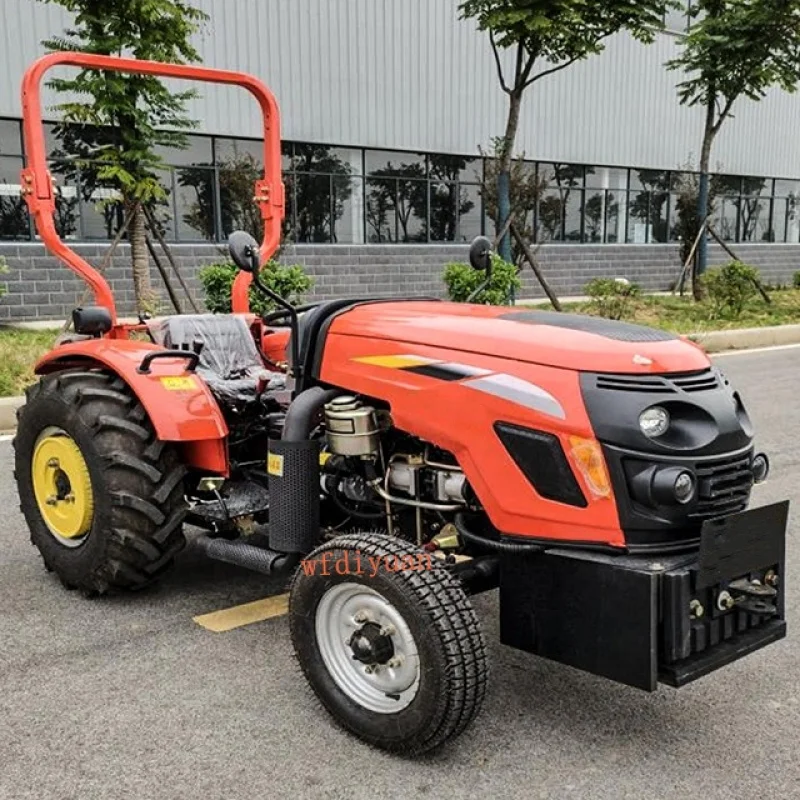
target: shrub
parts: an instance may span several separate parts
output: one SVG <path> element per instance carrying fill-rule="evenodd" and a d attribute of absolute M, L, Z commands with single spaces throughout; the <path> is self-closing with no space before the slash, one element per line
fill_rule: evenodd
<path fill-rule="evenodd" d="M 703 284 L 712 307 L 713 316 L 735 319 L 740 316 L 746 303 L 756 294 L 759 276 L 758 269 L 738 261 L 731 261 L 725 266 L 709 270 L 702 278 Z"/>
<path fill-rule="evenodd" d="M 591 299 L 590 303 L 592 311 L 601 316 L 614 320 L 619 320 L 632 314 L 634 309 L 634 300 L 641 293 L 638 285 L 623 278 L 596 278 L 585 285 L 585 290 Z"/>
<path fill-rule="evenodd" d="M 236 266 L 231 261 L 208 265 L 200 271 L 199 278 L 203 288 L 206 308 L 213 313 L 230 313 L 232 285 L 238 273 Z M 313 279 L 305 273 L 301 265 L 284 266 L 274 261 L 270 261 L 261 268 L 260 276 L 263 283 L 284 299 L 297 303 L 313 286 Z M 250 292 L 250 307 L 253 312 L 260 315 L 275 309 L 275 304 L 252 286 Z"/>
<path fill-rule="evenodd" d="M 800 271 L 794 273 L 793 278 L 793 287 L 796 288 L 800 288 Z"/>
<path fill-rule="evenodd" d="M 492 269 L 490 281 L 486 287 L 475 295 L 471 302 L 490 305 L 503 305 L 509 303 L 512 292 L 520 289 L 521 283 L 515 265 L 505 261 L 496 254 L 492 254 Z M 486 279 L 485 273 L 474 269 L 467 263 L 455 262 L 446 265 L 443 275 L 449 298 L 456 302 L 467 302 L 472 293 L 476 291 Z"/>

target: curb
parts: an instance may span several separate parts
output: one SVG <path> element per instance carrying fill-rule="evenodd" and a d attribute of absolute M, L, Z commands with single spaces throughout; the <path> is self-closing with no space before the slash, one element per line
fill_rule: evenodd
<path fill-rule="evenodd" d="M 15 430 L 17 422 L 16 417 L 16 410 L 23 405 L 25 401 L 25 396 L 17 397 L 0 397 L 0 432 L 10 432 Z"/>
<path fill-rule="evenodd" d="M 687 337 L 701 346 L 710 354 L 733 350 L 747 350 L 765 347 L 800 344 L 800 324 L 768 327 L 705 332 L 690 334 Z M 0 432 L 10 432 L 16 429 L 16 410 L 25 403 L 25 396 L 17 397 L 0 397 Z"/>
<path fill-rule="evenodd" d="M 765 347 L 789 345 L 800 343 L 800 324 L 787 325 L 757 328 L 714 331 L 689 334 L 688 338 L 700 345 L 709 353 L 717 353 L 728 350 L 745 350 Z"/>

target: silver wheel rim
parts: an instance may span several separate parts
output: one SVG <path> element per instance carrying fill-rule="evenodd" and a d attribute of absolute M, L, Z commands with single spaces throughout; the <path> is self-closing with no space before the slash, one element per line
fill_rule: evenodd
<path fill-rule="evenodd" d="M 315 617 L 315 632 L 320 653 L 325 666 L 338 687 L 350 700 L 371 711 L 382 714 L 396 713 L 406 708 L 414 699 L 419 688 L 420 672 L 420 661 L 416 643 L 406 622 L 398 610 L 382 595 L 370 588 L 360 584 L 348 582 L 335 585 L 326 591 L 318 604 Z M 351 638 L 367 621 L 379 625 L 384 635 L 391 639 L 394 654 L 389 663 L 373 667 L 355 659 L 350 644 Z"/>

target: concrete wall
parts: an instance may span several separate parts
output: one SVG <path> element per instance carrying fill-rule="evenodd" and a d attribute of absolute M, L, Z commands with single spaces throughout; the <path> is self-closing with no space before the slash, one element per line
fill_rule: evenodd
<path fill-rule="evenodd" d="M 444 295 L 440 272 L 447 262 L 467 259 L 466 246 L 406 245 L 373 246 L 301 245 L 284 250 L 283 262 L 303 264 L 316 283 L 309 300 L 348 296 Z M 678 245 L 548 245 L 538 251 L 539 262 L 555 291 L 562 296 L 581 294 L 586 283 L 594 277 L 625 277 L 641 285 L 645 291 L 668 290 L 680 271 Z M 62 320 L 83 300 L 83 284 L 46 252 L 42 244 L 0 244 L 0 255 L 6 258 L 10 272 L 2 278 L 10 292 L 0 300 L 0 321 Z M 790 282 L 795 271 L 800 270 L 800 245 L 742 244 L 734 246 L 740 259 L 759 267 L 766 283 Z M 224 248 L 213 245 L 173 245 L 172 250 L 180 269 L 199 299 L 203 298 L 196 279 L 201 266 L 225 259 Z M 119 248 L 105 273 L 112 285 L 121 314 L 132 311 L 133 293 L 129 270 L 127 245 Z M 107 245 L 75 245 L 75 249 L 96 266 L 102 262 Z M 522 297 L 542 296 L 530 270 L 525 268 Z M 711 248 L 711 263 L 724 263 L 728 257 L 718 248 Z M 153 282 L 167 302 L 160 278 L 153 266 Z"/>

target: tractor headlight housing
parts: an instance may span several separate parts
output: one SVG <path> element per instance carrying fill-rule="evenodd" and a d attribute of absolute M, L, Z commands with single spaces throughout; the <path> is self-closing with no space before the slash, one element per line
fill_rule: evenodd
<path fill-rule="evenodd" d="M 639 417 L 639 426 L 642 433 L 649 438 L 656 438 L 665 434 L 669 428 L 670 424 L 670 416 L 668 411 L 664 408 L 660 406 L 654 406 L 642 412 Z"/>

